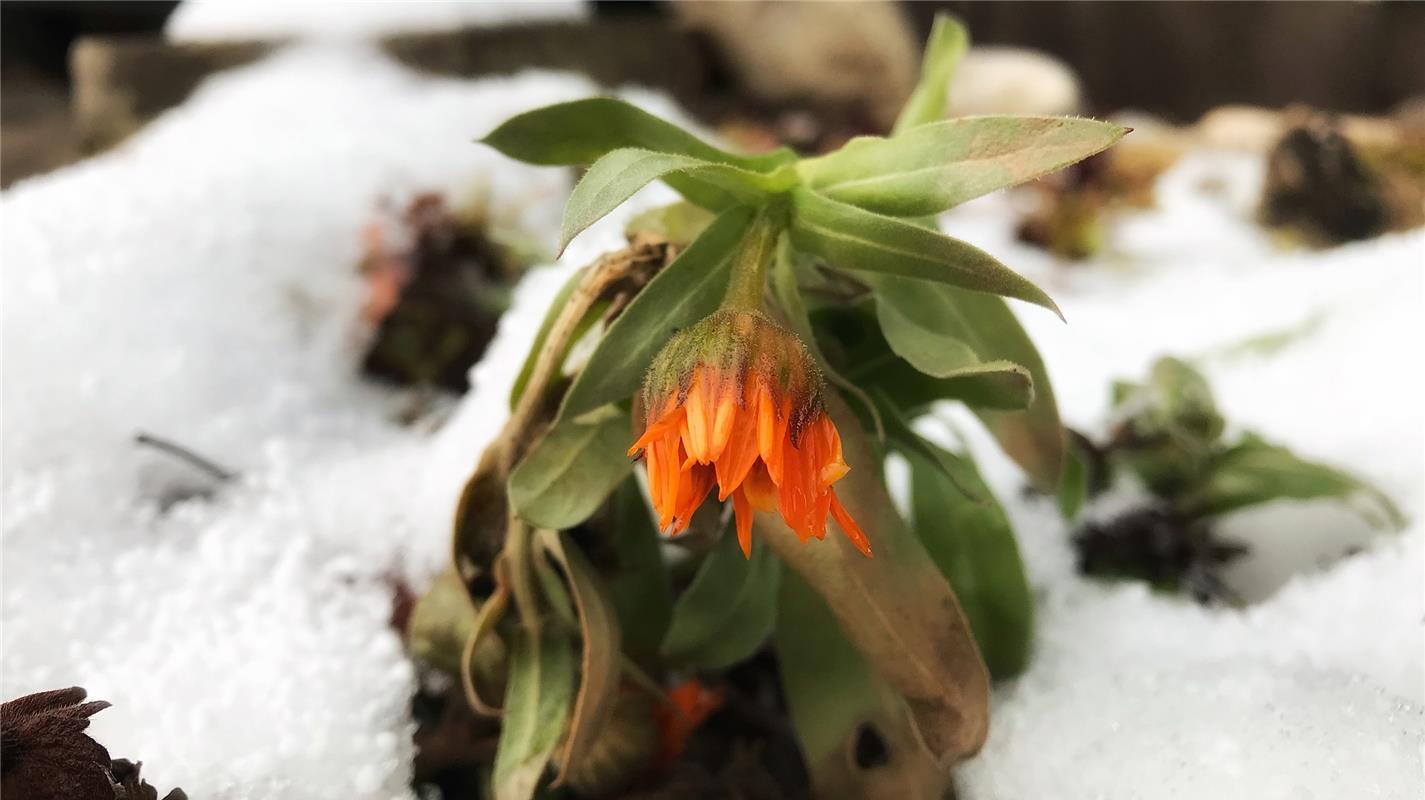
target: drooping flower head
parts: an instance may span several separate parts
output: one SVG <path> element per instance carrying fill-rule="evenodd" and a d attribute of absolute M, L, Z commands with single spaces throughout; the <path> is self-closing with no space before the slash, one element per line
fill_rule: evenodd
<path fill-rule="evenodd" d="M 733 498 L 739 544 L 750 555 L 753 512 L 777 510 L 801 539 L 824 538 L 828 514 L 834 518 L 850 541 L 866 556 L 872 554 L 866 536 L 838 500 L 832 485 L 848 472 L 838 431 L 822 405 L 823 382 L 819 371 L 800 339 L 759 311 L 723 309 L 677 334 L 653 361 L 644 384 L 644 405 L 649 423 L 628 453 L 644 452 L 652 501 L 661 524 L 673 536 L 686 528 L 693 514 L 716 484 L 720 501 Z"/>

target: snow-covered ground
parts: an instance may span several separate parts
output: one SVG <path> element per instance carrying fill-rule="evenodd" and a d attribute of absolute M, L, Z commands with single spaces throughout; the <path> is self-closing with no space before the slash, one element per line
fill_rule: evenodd
<path fill-rule="evenodd" d="M 594 91 L 585 79 L 539 73 L 477 82 L 418 78 L 363 48 L 309 47 L 219 77 L 115 152 L 11 188 L 3 196 L 3 697 L 76 683 L 114 704 L 92 727 L 114 754 L 143 759 L 148 780 L 202 797 L 409 797 L 412 670 L 388 625 L 391 575 L 422 584 L 442 565 L 457 491 L 504 415 L 508 387 L 546 304 L 569 270 L 619 242 L 620 213 L 579 238 L 561 265 L 532 272 L 453 418 L 435 433 L 394 423 L 402 398 L 357 379 L 360 230 L 379 200 L 425 189 L 489 192 L 491 207 L 553 240 L 568 172 L 520 166 L 470 142 L 511 113 Z M 966 798 L 1313 797 L 1417 798 L 1421 795 L 1422 667 L 1425 382 L 1422 378 L 1425 234 L 1397 236 L 1317 254 L 1279 254 L 1242 214 L 1257 174 L 1250 160 L 1202 153 L 1164 177 L 1161 208 L 1119 225 L 1101 269 L 1065 270 L 1011 240 L 1005 198 L 989 197 L 949 216 L 947 226 L 1045 283 L 1067 312 L 1068 326 L 1033 308 L 1019 309 L 1049 363 L 1067 420 L 1090 431 L 1103 420 L 1110 377 L 1137 376 L 1158 353 L 1204 354 L 1248 336 L 1319 318 L 1311 333 L 1271 358 L 1211 359 L 1208 370 L 1229 418 L 1309 455 L 1359 471 L 1391 494 L 1412 519 L 1410 531 L 1373 540 L 1361 554 L 1279 584 L 1299 540 L 1314 554 L 1364 537 L 1353 518 L 1322 506 L 1276 508 L 1232 521 L 1230 533 L 1260 540 L 1265 553 L 1235 578 L 1267 598 L 1247 611 L 1208 610 L 1131 585 L 1102 585 L 1075 577 L 1063 525 L 1046 506 L 1019 498 L 1017 474 L 976 433 L 970 439 L 1017 524 L 1039 603 L 1037 655 L 1027 675 L 1000 690 L 990 745 L 962 773 Z M 214 498 L 159 511 L 158 498 L 193 474 L 131 441 L 138 429 L 172 438 L 243 473 Z M 634 206 L 668 197 L 656 188 L 635 198 Z M 639 93 L 655 111 L 672 111 L 665 100 Z"/>
<path fill-rule="evenodd" d="M 450 0 L 365 0 L 359 3 L 348 0 L 185 0 L 176 7 L 165 24 L 165 35 L 170 41 L 186 43 L 277 38 L 304 39 L 370 39 L 378 36 L 537 21 L 576 21 L 586 19 L 590 10 L 583 0 L 536 0 L 457 2 Z"/>

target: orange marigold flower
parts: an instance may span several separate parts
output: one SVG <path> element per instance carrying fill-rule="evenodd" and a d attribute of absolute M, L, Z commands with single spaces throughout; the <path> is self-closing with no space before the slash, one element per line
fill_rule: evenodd
<path fill-rule="evenodd" d="M 676 335 L 653 362 L 643 389 L 648 426 L 628 454 L 644 453 L 652 501 L 662 527 L 674 536 L 686 528 L 692 516 L 716 484 L 720 502 L 732 497 L 739 545 L 750 556 L 753 512 L 779 510 L 784 520 L 803 540 L 824 538 L 828 514 L 835 519 L 854 546 L 867 556 L 872 555 L 867 537 L 838 500 L 832 485 L 847 473 L 839 433 L 822 406 L 822 378 L 801 340 L 758 311 L 721 310 Z"/>
<path fill-rule="evenodd" d="M 666 701 L 655 707 L 655 721 L 659 732 L 660 748 L 659 762 L 665 765 L 671 762 L 684 751 L 687 741 L 709 716 L 721 708 L 724 702 L 724 693 L 719 689 L 710 688 L 696 679 L 689 679 L 668 690 Z"/>

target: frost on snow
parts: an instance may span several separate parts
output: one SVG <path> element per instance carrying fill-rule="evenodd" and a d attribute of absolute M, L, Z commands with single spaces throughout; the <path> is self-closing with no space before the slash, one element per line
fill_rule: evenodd
<path fill-rule="evenodd" d="M 148 779 L 202 797 L 408 797 L 413 671 L 388 625 L 392 579 L 424 585 L 445 559 L 451 512 L 461 484 L 503 418 L 508 388 L 547 303 L 570 270 L 619 243 L 619 217 L 581 236 L 560 265 L 531 272 L 473 380 L 474 388 L 437 432 L 395 424 L 403 398 L 357 378 L 360 231 L 379 199 L 435 188 L 459 197 L 473 189 L 552 243 L 570 174 L 518 165 L 470 142 L 512 113 L 595 91 L 584 79 L 540 73 L 475 82 L 419 78 L 364 50 L 303 49 L 219 77 L 116 152 L 13 187 L 4 194 L 3 696 L 78 683 L 115 706 L 96 718 L 92 732 L 114 752 L 144 759 Z M 1232 520 L 1226 532 L 1259 548 L 1236 579 L 1265 600 L 1244 611 L 1204 609 L 1132 584 L 1098 584 L 1074 576 L 1065 528 L 1046 504 L 1020 498 L 1015 470 L 969 424 L 961 426 L 1015 520 L 1039 601 L 1036 656 L 1027 675 L 999 689 L 991 742 L 962 772 L 964 797 L 1419 797 L 1422 724 L 1422 527 L 1371 539 L 1351 517 L 1315 506 L 1273 508 Z M 1160 352 L 1204 357 L 1228 418 L 1376 481 L 1417 521 L 1422 513 L 1422 235 L 1398 236 L 1315 254 L 1278 254 L 1242 216 L 1254 167 L 1204 153 L 1164 177 L 1161 209 L 1123 221 L 1101 266 L 1063 271 L 1013 242 L 1006 200 L 990 196 L 948 216 L 945 224 L 1049 285 L 1071 322 L 1019 308 L 1049 364 L 1067 421 L 1090 431 L 1103 420 L 1110 377 L 1135 376 Z M 170 460 L 131 443 L 139 429 L 176 440 L 242 474 L 213 497 L 160 509 L 163 496 L 200 479 Z M 1273 357 L 1219 355 L 1223 345 L 1314 319 L 1308 333 Z M 1241 191 L 1208 196 L 1199 185 L 1213 173 Z M 1329 566 L 1281 564 L 1302 547 Z M 661 113 L 674 113 L 659 97 L 638 96 Z M 1338 561 L 1347 541 L 1365 551 Z M 633 204 L 668 197 L 652 189 Z"/>

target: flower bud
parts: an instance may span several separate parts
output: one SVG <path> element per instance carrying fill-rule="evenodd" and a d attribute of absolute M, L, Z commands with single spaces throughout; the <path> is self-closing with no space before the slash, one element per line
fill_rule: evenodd
<path fill-rule="evenodd" d="M 871 548 L 863 532 L 841 505 L 831 486 L 847 473 L 838 432 L 822 405 L 823 380 L 803 342 L 759 311 L 723 309 L 677 334 L 654 360 L 645 381 L 644 402 L 649 425 L 629 453 L 644 452 L 652 501 L 662 526 L 674 536 L 686 528 L 694 512 L 716 484 L 719 500 L 733 499 L 739 542 L 745 554 L 750 554 L 753 512 L 777 510 L 802 540 L 825 537 L 826 517 L 831 514 L 856 548 L 869 557 Z"/>

